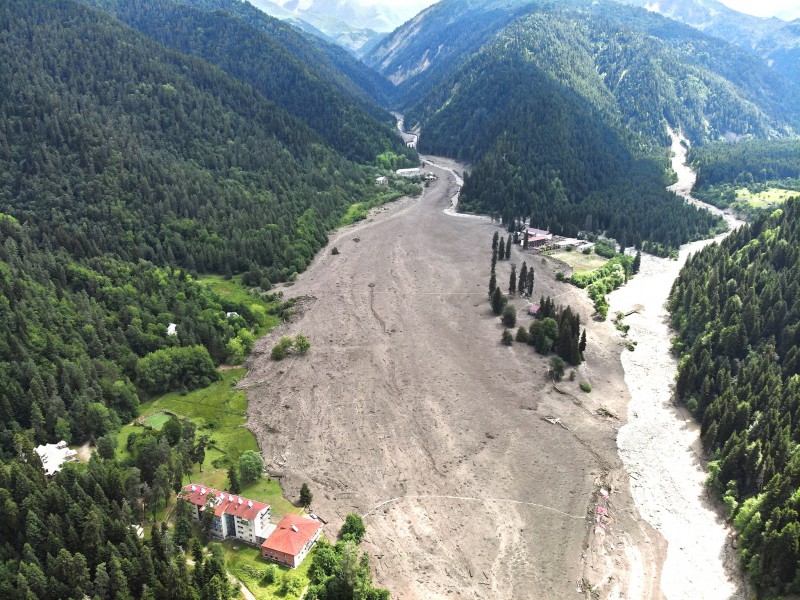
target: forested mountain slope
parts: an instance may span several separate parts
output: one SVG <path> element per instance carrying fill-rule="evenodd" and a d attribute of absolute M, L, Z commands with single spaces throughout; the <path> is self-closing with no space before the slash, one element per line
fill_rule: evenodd
<path fill-rule="evenodd" d="M 319 135 L 252 89 L 201 60 L 167 50 L 105 15 L 68 2 L 36 2 L 6 2 L 0 5 L 0 27 L 5 32 L 0 57 L 0 207 L 23 222 L 34 222 L 41 233 L 76 256 L 99 256 L 110 252 L 125 260 L 145 259 L 205 271 L 243 271 L 255 264 L 265 268 L 273 282 L 305 267 L 349 205 L 375 195 L 374 186 L 364 170 L 327 147 Z"/>
<path fill-rule="evenodd" d="M 510 24 L 496 28 L 489 42 L 465 34 L 457 43 L 466 46 L 461 52 L 451 49 L 452 57 L 436 58 L 429 56 L 431 66 L 417 77 L 426 79 L 433 92 L 419 96 L 404 107 L 425 126 L 428 117 L 444 106 L 460 90 L 456 83 L 471 75 L 465 71 L 466 64 L 479 53 L 501 56 L 506 46 L 526 53 L 529 61 L 575 89 L 577 93 L 596 104 L 598 98 L 613 96 L 614 108 L 624 123 L 649 136 L 659 138 L 665 135 L 663 120 L 682 130 L 693 143 L 700 143 L 729 134 L 752 134 L 760 137 L 788 135 L 800 123 L 800 100 L 795 86 L 774 72 L 755 56 L 675 22 L 644 10 L 608 2 L 597 3 L 570 0 L 558 4 L 535 2 L 526 5 L 525 12 Z M 404 49 L 416 57 L 428 53 L 426 44 L 417 42 L 423 34 L 402 30 L 394 33 L 396 43 L 408 42 Z M 419 28 L 448 45 L 447 33 L 422 14 Z M 462 67 L 444 77 L 433 69 L 439 60 Z M 497 11 L 496 3 L 485 2 L 486 21 Z M 387 69 L 397 68 L 407 60 L 398 55 Z M 419 86 L 412 82 L 402 82 L 401 89 Z M 438 9 L 443 11 L 449 6 L 447 0 Z"/>
<path fill-rule="evenodd" d="M 723 497 L 740 534 L 740 558 L 763 596 L 800 592 L 800 451 L 800 294 L 800 198 L 789 201 L 784 208 L 736 231 L 721 244 L 710 246 L 689 260 L 674 285 L 668 304 L 674 325 L 680 333 L 674 347 L 682 354 L 675 391 L 702 423 L 701 433 L 704 446 L 713 456 L 710 481 Z"/>
<path fill-rule="evenodd" d="M 296 27 L 269 16 L 249 2 L 243 2 L 236 0 L 172 0 L 176 3 L 194 7 L 206 11 L 219 10 L 236 17 L 273 38 L 324 79 L 330 80 L 342 91 L 360 100 L 365 108 L 381 119 L 386 119 L 386 111 L 379 106 L 384 104 L 385 95 L 391 87 L 385 79 L 340 46 L 319 37 L 298 31 Z M 103 0 L 106 5 L 111 6 L 111 2 L 120 3 L 114 0 Z"/>
<path fill-rule="evenodd" d="M 558 3 L 503 0 L 462 3 L 444 0 L 395 33 L 373 57 L 380 70 L 396 80 L 407 123 L 421 125 L 420 151 L 458 157 L 475 163 L 472 175 L 465 183 L 460 206 L 465 210 L 494 213 L 505 220 L 530 217 L 535 225 L 574 236 L 581 230 L 599 230 L 628 243 L 647 243 L 647 250 L 661 254 L 709 231 L 716 222 L 665 191 L 669 124 L 696 143 L 736 136 L 777 137 L 792 135 L 800 121 L 800 97 L 795 86 L 768 68 L 759 58 L 659 15 L 616 3 L 573 0 Z M 452 24 L 463 18 L 476 25 L 457 35 Z"/>
<path fill-rule="evenodd" d="M 523 6 L 530 3 L 524 0 L 441 0 L 425 10 L 391 34 L 365 56 L 363 60 L 396 85 L 397 104 L 403 107 L 413 104 L 434 85 L 448 76 L 495 34 L 517 16 L 526 12 Z"/>
<path fill-rule="evenodd" d="M 745 14 L 731 9 L 716 0 L 660 0 L 654 3 L 649 0 L 623 0 L 625 3 L 647 8 L 696 28 L 708 34 L 749 51 L 763 58 L 771 67 L 800 86 L 800 20 L 786 22 L 774 17 L 767 19 Z"/>
<path fill-rule="evenodd" d="M 364 90 L 354 90 L 353 82 L 325 60 L 323 53 L 290 27 L 242 3 L 197 1 L 191 3 L 209 9 L 218 7 L 222 9 L 209 12 L 181 2 L 129 0 L 102 0 L 99 4 L 129 25 L 150 37 L 180 52 L 200 57 L 254 88 L 289 113 L 301 119 L 329 144 L 349 159 L 367 163 L 385 151 L 413 155 L 396 133 L 392 116 L 365 95 Z M 226 10 L 235 9 L 245 18 L 238 18 Z M 254 25 L 244 22 L 249 16 Z"/>

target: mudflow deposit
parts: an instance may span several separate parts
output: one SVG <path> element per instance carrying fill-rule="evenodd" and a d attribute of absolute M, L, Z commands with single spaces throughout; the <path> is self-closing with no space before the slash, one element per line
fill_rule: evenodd
<path fill-rule="evenodd" d="M 308 482 L 314 494 L 313 510 L 327 522 L 327 536 L 333 539 L 348 512 L 363 514 L 367 528 L 364 550 L 370 553 L 376 581 L 400 599 L 471 598 L 660 598 L 660 567 L 666 550 L 663 540 L 636 512 L 616 444 L 617 433 L 626 418 L 628 393 L 619 356 L 623 344 L 614 328 L 590 320 L 593 310 L 584 292 L 554 279 L 555 272 L 568 267 L 514 247 L 510 261 L 498 261 L 497 281 L 506 292 L 511 263 L 533 265 L 536 272 L 534 298 L 549 294 L 578 310 L 588 328 L 587 360 L 573 381 L 563 380 L 556 390 L 548 374 L 548 361 L 523 344 L 500 345 L 501 323 L 491 313 L 487 295 L 493 233 L 500 228 L 489 220 L 445 215 L 458 188 L 455 175 L 464 168 L 444 159 L 430 159 L 445 168 L 426 165 L 437 177 L 419 198 L 406 198 L 373 212 L 367 220 L 337 232 L 309 269 L 284 294 L 300 299 L 294 319 L 258 342 L 250 373 L 242 383 L 249 396 L 249 427 L 256 433 L 270 472 L 280 476 L 287 495 L 295 498 L 302 482 Z M 313 345 L 308 355 L 274 362 L 268 352 L 280 335 L 307 335 Z M 514 295 L 519 324 L 529 326 L 528 301 Z M 592 393 L 580 392 L 579 381 L 591 382 Z"/>
<path fill-rule="evenodd" d="M 619 433 L 620 454 L 631 476 L 631 486 L 636 503 L 643 517 L 668 540 L 668 551 L 663 570 L 662 590 L 669 600 L 689 598 L 700 600 L 743 599 L 748 597 L 729 538 L 729 530 L 720 516 L 718 504 L 712 501 L 706 489 L 702 447 L 699 440 L 699 428 L 689 412 L 674 405 L 672 394 L 678 361 L 670 354 L 670 332 L 665 306 L 671 287 L 686 259 L 713 240 L 706 240 L 682 246 L 678 261 L 643 255 L 640 274 L 628 284 L 610 295 L 611 313 L 637 311 L 624 319 L 630 327 L 629 338 L 638 344 L 635 351 L 622 354 L 626 382 L 630 390 L 629 423 Z M 692 203 L 718 213 L 718 209 L 705 204 L 689 196 L 696 176 L 685 164 L 686 150 L 678 136 L 673 133 L 673 168 L 678 175 L 678 182 L 671 188 Z M 726 221 L 732 229 L 743 223 L 725 214 Z"/>

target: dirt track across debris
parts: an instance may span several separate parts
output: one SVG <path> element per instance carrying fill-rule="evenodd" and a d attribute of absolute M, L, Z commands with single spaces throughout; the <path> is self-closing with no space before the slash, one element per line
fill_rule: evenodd
<path fill-rule="evenodd" d="M 287 495 L 296 497 L 301 483 L 308 482 L 315 495 L 313 509 L 328 522 L 326 532 L 333 538 L 347 513 L 364 514 L 368 533 L 363 547 L 371 554 L 377 584 L 389 588 L 400 599 L 463 598 L 532 599 L 593 597 L 614 598 L 660 598 L 659 579 L 665 546 L 660 536 L 637 516 L 617 452 L 615 435 L 625 419 L 628 394 L 620 361 L 620 340 L 608 326 L 591 321 L 592 307 L 582 291 L 554 280 L 564 265 L 513 249 L 511 261 L 498 262 L 498 281 L 505 292 L 511 263 L 533 265 L 536 271 L 535 299 L 545 293 L 577 308 L 588 328 L 587 360 L 573 381 L 564 380 L 555 390 L 547 375 L 547 361 L 526 345 L 501 346 L 499 320 L 491 314 L 487 296 L 492 235 L 499 227 L 487 219 L 453 217 L 444 213 L 457 189 L 452 172 L 430 167 L 439 177 L 418 200 L 407 198 L 375 211 L 367 220 L 335 233 L 330 245 L 284 294 L 302 299 L 297 317 L 258 342 L 250 373 L 241 385 L 249 391 L 249 427 L 256 433 L 270 472 L 280 474 Z M 273 363 L 268 352 L 279 335 L 302 333 L 312 340 L 309 355 Z M 514 296 L 520 324 L 528 325 L 527 300 Z M 435 163 L 460 171 L 464 168 L 442 158 Z M 578 390 L 580 380 L 592 383 L 590 395 Z"/>

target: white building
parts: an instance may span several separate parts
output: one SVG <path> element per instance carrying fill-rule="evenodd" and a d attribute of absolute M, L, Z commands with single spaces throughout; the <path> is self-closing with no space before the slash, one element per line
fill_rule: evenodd
<path fill-rule="evenodd" d="M 376 185 L 381 186 L 387 186 L 389 185 L 389 181 L 387 177 L 385 176 L 380 176 L 375 179 L 375 181 Z"/>
<path fill-rule="evenodd" d="M 270 523 L 271 514 L 269 505 L 195 484 L 190 484 L 185 487 L 183 499 L 193 505 L 192 517 L 196 522 L 200 523 L 203 511 L 208 510 L 213 506 L 215 516 L 211 528 L 211 534 L 222 539 L 235 538 L 251 544 L 261 545 L 276 527 Z M 213 494 L 213 505 L 209 503 L 209 499 Z"/>
<path fill-rule="evenodd" d="M 77 452 L 68 448 L 66 441 L 62 440 L 56 444 L 47 444 L 36 447 L 35 451 L 40 458 L 46 475 L 50 476 L 60 471 L 63 463 L 77 461 Z"/>
<path fill-rule="evenodd" d="M 401 177 L 405 177 L 409 178 L 416 177 L 420 176 L 420 167 L 413 168 L 399 169 L 396 172 L 397 175 Z"/>

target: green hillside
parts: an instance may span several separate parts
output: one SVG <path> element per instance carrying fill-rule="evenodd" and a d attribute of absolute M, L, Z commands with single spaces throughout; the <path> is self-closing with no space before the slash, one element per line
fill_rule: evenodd
<path fill-rule="evenodd" d="M 100 0 L 95 4 L 110 12 L 135 29 L 175 50 L 202 58 L 255 89 L 290 114 L 297 117 L 322 137 L 327 144 L 349 159 L 364 163 L 374 162 L 379 154 L 389 151 L 408 156 L 409 164 L 416 159 L 414 152 L 407 148 L 395 131 L 393 117 L 370 99 L 367 93 L 337 67 L 320 48 L 289 26 L 267 16 L 251 6 L 240 2 L 209 0 L 174 1 Z M 356 60 L 338 61 L 356 78 L 363 72 L 351 66 Z M 371 84 L 375 80 L 360 76 L 360 81 Z M 371 85 L 371 92 L 381 94 L 377 86 Z"/>
<path fill-rule="evenodd" d="M 669 301 L 673 324 L 680 334 L 674 345 L 681 358 L 675 392 L 701 422 L 702 443 L 715 460 L 709 465 L 711 486 L 722 496 L 740 536 L 740 559 L 763 597 L 800 592 L 800 498 L 797 493 L 800 476 L 800 322 L 800 198 L 793 199 L 780 209 L 737 231 L 720 244 L 710 246 L 688 261 L 674 285 Z"/>
<path fill-rule="evenodd" d="M 11 3 L 0 5 L 0 22 L 7 41 L 0 48 L 0 128 L 0 209 L 23 222 L 35 223 L 40 235 L 79 258 L 112 254 L 126 261 L 146 260 L 204 272 L 242 272 L 257 266 L 274 282 L 304 269 L 351 203 L 371 200 L 375 193 L 371 174 L 325 145 L 321 136 L 253 89 L 205 62 L 164 48 L 103 14 L 71 3 Z"/>

